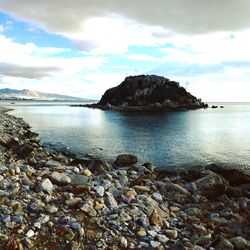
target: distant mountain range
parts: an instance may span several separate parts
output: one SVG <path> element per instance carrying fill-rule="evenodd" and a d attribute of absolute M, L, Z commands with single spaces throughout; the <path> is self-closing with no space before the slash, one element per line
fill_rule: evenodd
<path fill-rule="evenodd" d="M 87 101 L 86 99 L 75 97 L 64 95 L 55 94 L 40 92 L 32 90 L 25 89 L 21 90 L 6 88 L 2 89 L 0 89 L 0 100 L 49 100 L 54 101 L 52 100 L 67 101 L 73 100 L 71 101 Z"/>

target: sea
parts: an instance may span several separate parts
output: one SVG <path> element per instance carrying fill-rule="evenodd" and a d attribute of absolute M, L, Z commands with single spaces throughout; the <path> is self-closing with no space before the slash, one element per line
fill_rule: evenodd
<path fill-rule="evenodd" d="M 0 105 L 15 109 L 10 113 L 27 121 L 31 126 L 33 131 L 38 132 L 48 150 L 54 150 L 61 148 L 73 153 L 79 158 L 87 156 L 106 160 L 110 162 L 114 161 L 117 155 L 126 153 L 137 155 L 140 164 L 150 162 L 162 169 L 183 169 L 206 166 L 213 163 L 235 168 L 243 168 L 250 171 L 250 103 L 209 103 L 209 105 L 225 106 L 224 108 L 169 112 L 129 112 L 106 111 L 81 107 L 71 107 L 72 102 L 49 102 L 17 101 L 11 105 L 10 101 L 1 101 Z"/>

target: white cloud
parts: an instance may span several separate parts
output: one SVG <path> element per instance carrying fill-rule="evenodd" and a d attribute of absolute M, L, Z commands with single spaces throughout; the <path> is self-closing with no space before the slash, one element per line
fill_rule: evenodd
<path fill-rule="evenodd" d="M 231 61 L 249 61 L 250 55 L 249 47 L 250 41 L 250 29 L 239 32 L 222 32 L 212 33 L 200 35 L 177 35 L 168 41 L 176 47 L 172 48 L 162 48 L 159 50 L 167 55 L 162 61 L 179 61 L 188 63 L 211 64 L 217 64 L 222 62 Z"/>
<path fill-rule="evenodd" d="M 130 54 L 125 57 L 131 60 L 140 61 L 155 62 L 159 61 L 162 59 L 157 57 L 144 54 Z"/>
<path fill-rule="evenodd" d="M 99 68 L 107 59 L 101 57 L 80 55 L 77 57 L 69 57 L 65 58 L 60 56 L 60 53 L 65 51 L 65 49 L 59 48 L 43 47 L 39 47 L 32 43 L 23 44 L 15 42 L 11 39 L 0 34 L 0 73 L 1 85 L 5 85 L 7 88 L 11 83 L 11 87 L 22 88 L 25 84 L 25 88 L 29 88 L 43 91 L 47 91 L 54 88 L 58 93 L 69 94 L 64 92 L 69 90 L 69 88 L 63 89 L 63 84 L 68 85 L 72 84 L 72 79 L 80 79 L 83 71 L 90 72 Z M 75 89 L 78 96 L 85 93 L 79 93 L 79 90 Z M 42 83 L 38 80 L 42 78 Z"/>
<path fill-rule="evenodd" d="M 96 54 L 113 53 L 125 53 L 129 45 L 150 46 L 156 46 L 164 43 L 176 33 L 187 34 L 193 34 L 206 33 L 220 31 L 235 31 L 244 29 L 250 26 L 250 18 L 249 14 L 250 4 L 249 0 L 223 0 L 219 1 L 213 0 L 209 1 L 193 0 L 189 0 L 185 1 L 181 0 L 139 0 L 135 1 L 113 0 L 94 0 L 90 1 L 84 0 L 76 0 L 72 1 L 60 0 L 56 0 L 52 1 L 48 0 L 41 1 L 23 0 L 21 5 L 18 0 L 0 0 L 0 10 L 4 11 L 15 17 L 28 21 L 33 26 L 40 26 L 50 32 L 62 35 L 74 41 L 82 50 L 86 50 Z"/>
<path fill-rule="evenodd" d="M 212 0 L 208 1 L 194 0 L 138 0 L 134 1 L 114 0 L 76 0 L 72 1 L 60 0 L 46 0 L 42 1 L 22 0 L 22 4 L 17 0 L 0 0 L 0 9 L 15 18 L 24 20 L 33 28 L 42 27 L 45 31 L 61 35 L 71 40 L 82 52 L 79 56 L 70 58 L 61 58 L 61 53 L 68 52 L 60 48 L 41 48 L 32 43 L 20 44 L 0 34 L 0 61 L 10 65 L 19 65 L 24 69 L 32 66 L 37 68 L 50 67 L 59 67 L 62 71 L 55 70 L 42 80 L 27 79 L 29 86 L 42 89 L 49 87 L 58 91 L 72 91 L 78 94 L 82 91 L 83 95 L 99 96 L 108 88 L 116 85 L 124 79 L 125 73 L 110 74 L 100 71 L 100 66 L 104 64 L 110 54 L 122 54 L 125 59 L 131 59 L 127 68 L 123 67 L 123 62 L 113 62 L 111 68 L 123 71 L 134 68 L 132 61 L 152 62 L 153 67 L 158 67 L 160 63 L 173 63 L 177 66 L 182 64 L 193 65 L 216 65 L 228 62 L 240 62 L 249 61 L 250 55 L 249 45 L 250 41 L 250 17 L 249 13 L 250 1 L 246 0 Z M 239 67 L 232 65 L 226 65 L 223 72 L 213 72 L 199 76 L 186 77 L 176 76 L 183 81 L 193 81 L 190 87 L 193 93 L 204 98 L 207 94 L 215 97 L 220 93 L 223 97 L 223 89 L 218 86 L 216 94 L 216 84 L 223 86 L 226 80 L 228 84 L 228 93 L 234 93 L 233 83 L 241 81 L 245 92 L 249 76 L 249 67 Z M 139 47 L 161 47 L 162 57 L 136 53 L 128 54 L 129 46 Z M 16 85 L 17 79 L 13 77 L 3 76 L 0 80 L 5 82 L 9 81 Z M 0 26 L 0 32 L 6 28 Z M 98 56 L 105 54 L 105 58 Z M 63 85 L 63 90 L 58 87 Z M 233 80 L 226 78 L 230 76 Z M 127 72 L 131 74 L 136 72 Z"/>

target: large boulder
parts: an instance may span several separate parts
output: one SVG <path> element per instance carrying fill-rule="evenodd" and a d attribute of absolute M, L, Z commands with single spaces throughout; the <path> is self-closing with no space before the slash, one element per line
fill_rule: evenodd
<path fill-rule="evenodd" d="M 244 184 L 250 184 L 250 174 L 247 173 L 242 170 L 238 169 L 225 168 L 225 167 L 213 164 L 208 166 L 207 165 L 207 169 L 222 176 L 223 177 L 228 181 L 230 185 L 237 186 Z"/>

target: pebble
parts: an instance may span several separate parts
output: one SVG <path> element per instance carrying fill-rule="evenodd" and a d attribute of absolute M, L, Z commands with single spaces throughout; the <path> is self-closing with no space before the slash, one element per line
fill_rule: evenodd
<path fill-rule="evenodd" d="M 150 244 L 153 248 L 156 248 L 160 246 L 161 244 L 161 242 L 152 240 L 151 239 Z"/>
<path fill-rule="evenodd" d="M 128 246 L 128 242 L 126 238 L 125 237 L 121 237 L 120 242 L 120 246 L 123 248 L 127 248 Z"/>
<path fill-rule="evenodd" d="M 100 186 L 94 188 L 95 192 L 97 198 L 103 197 L 104 195 L 105 190 L 104 187 Z"/>
<path fill-rule="evenodd" d="M 49 213 L 54 213 L 58 212 L 58 208 L 56 206 L 52 205 L 46 205 L 45 210 Z"/>
<path fill-rule="evenodd" d="M 178 237 L 178 231 L 177 230 L 173 230 L 167 229 L 169 230 L 165 230 L 165 235 L 171 239 L 177 239 Z"/>
<path fill-rule="evenodd" d="M 162 202 L 163 199 L 161 194 L 156 192 L 152 194 L 153 199 L 154 199 L 158 202 Z"/>
<path fill-rule="evenodd" d="M 78 223 L 74 222 L 70 224 L 70 227 L 75 230 L 79 230 L 81 227 L 82 226 Z"/>
<path fill-rule="evenodd" d="M 43 180 L 39 185 L 37 189 L 38 192 L 45 192 L 49 194 L 51 194 L 53 192 L 54 188 L 54 187 L 51 181 L 49 181 L 51 180 L 47 178 Z"/>
<path fill-rule="evenodd" d="M 33 230 L 31 229 L 30 228 L 26 234 L 26 237 L 29 238 L 33 237 L 35 234 Z"/>

